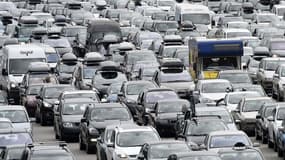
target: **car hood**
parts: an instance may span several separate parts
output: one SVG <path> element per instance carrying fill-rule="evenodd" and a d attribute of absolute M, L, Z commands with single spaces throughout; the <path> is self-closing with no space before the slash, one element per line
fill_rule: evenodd
<path fill-rule="evenodd" d="M 95 128 L 107 128 L 105 127 L 109 125 L 113 125 L 126 124 L 131 123 L 130 121 L 126 121 L 114 120 L 107 120 L 100 122 L 96 121 L 98 122 L 93 121 L 89 122 L 91 123 L 89 124 Z"/>
<path fill-rule="evenodd" d="M 176 83 L 172 82 L 174 83 L 161 83 L 161 86 L 167 87 L 176 90 L 174 91 L 187 90 L 194 90 L 195 84 L 192 82 L 174 82 Z"/>
<path fill-rule="evenodd" d="M 137 101 L 138 95 L 126 95 L 126 98 L 130 100 Z"/>
<path fill-rule="evenodd" d="M 244 112 L 241 114 L 245 117 L 243 118 L 252 119 L 256 119 L 256 116 L 258 112 Z"/>
<path fill-rule="evenodd" d="M 220 100 L 218 99 L 224 98 L 226 93 L 201 93 L 201 98 L 207 98 L 215 101 L 216 100 Z"/>
<path fill-rule="evenodd" d="M 189 142 L 193 142 L 198 145 L 199 145 L 203 144 L 206 137 L 207 136 L 187 136 L 187 141 Z"/>
<path fill-rule="evenodd" d="M 139 146 L 135 147 L 118 147 L 115 152 L 118 153 L 124 153 L 128 155 L 138 155 L 140 151 L 141 147 L 142 146 Z"/>
<path fill-rule="evenodd" d="M 176 120 L 177 118 L 177 114 L 179 114 L 179 112 L 175 112 L 171 113 L 159 113 L 157 117 L 157 119 L 167 120 L 171 120 L 175 119 Z"/>
<path fill-rule="evenodd" d="M 82 117 L 82 115 L 63 115 L 62 117 L 62 121 L 65 122 L 74 122 L 72 123 L 80 122 L 80 121 Z"/>
<path fill-rule="evenodd" d="M 9 76 L 8 74 L 9 81 L 12 82 L 17 83 L 17 84 L 22 82 L 24 75 L 25 74 L 15 74 L 17 75 L 10 74 Z"/>

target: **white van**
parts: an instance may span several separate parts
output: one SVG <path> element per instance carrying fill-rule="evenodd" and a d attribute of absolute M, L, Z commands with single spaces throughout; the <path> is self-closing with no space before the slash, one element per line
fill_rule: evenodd
<path fill-rule="evenodd" d="M 191 21 L 193 24 L 198 25 L 204 25 L 208 26 L 209 30 L 211 27 L 211 23 L 212 15 L 215 14 L 211 11 L 210 11 L 208 7 L 200 4 L 186 4 L 182 3 L 184 4 L 178 4 L 176 5 L 175 14 L 175 20 L 180 24 L 184 22 L 185 21 Z"/>
<path fill-rule="evenodd" d="M 279 4 L 281 5 L 274 5 L 272 9 L 272 13 L 276 15 L 276 17 L 277 15 L 279 19 L 282 20 L 285 12 L 285 5 L 283 4 Z"/>
<path fill-rule="evenodd" d="M 17 104 L 19 103 L 19 84 L 21 83 L 24 76 L 27 72 L 29 66 L 31 62 L 47 62 L 45 52 L 43 48 L 36 45 L 30 44 L 18 44 L 16 45 L 8 45 L 3 48 L 3 53 L 1 61 L 2 74 L 0 76 L 0 86 L 2 90 L 6 90 L 8 95 L 8 99 L 13 102 Z"/>

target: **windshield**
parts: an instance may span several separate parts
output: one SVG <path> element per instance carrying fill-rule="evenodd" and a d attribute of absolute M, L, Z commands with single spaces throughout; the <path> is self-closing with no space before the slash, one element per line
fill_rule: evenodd
<path fill-rule="evenodd" d="M 135 54 L 128 54 L 127 64 L 129 65 L 136 64 L 137 61 L 155 61 L 156 63 L 156 58 L 154 54 L 147 54 L 141 53 L 137 54 L 133 53 Z"/>
<path fill-rule="evenodd" d="M 158 135 L 155 132 L 151 131 L 134 131 L 132 132 L 122 132 L 118 134 L 117 139 L 117 145 L 121 147 L 134 147 L 141 146 L 146 143 L 151 143 L 160 141 L 160 139 Z"/>
<path fill-rule="evenodd" d="M 192 80 L 192 79 L 190 75 L 187 71 L 184 71 L 180 73 L 176 73 L 162 74 L 161 77 L 161 81 L 162 83 L 171 82 L 191 82 Z"/>
<path fill-rule="evenodd" d="M 187 135 L 190 136 L 199 136 L 204 135 L 202 136 L 209 134 L 210 132 L 217 131 L 222 131 L 227 129 L 225 125 L 222 121 L 212 120 L 203 120 L 201 121 L 197 121 L 197 123 L 191 122 L 187 127 Z"/>
<path fill-rule="evenodd" d="M 95 92 L 93 93 L 78 93 L 68 94 L 64 94 L 64 99 L 69 99 L 81 97 L 79 98 L 89 98 L 95 100 L 97 100 L 97 96 Z"/>
<path fill-rule="evenodd" d="M 228 103 L 231 104 L 238 104 L 242 99 L 246 97 L 247 98 L 249 98 L 258 97 L 263 96 L 258 92 L 254 93 L 246 93 L 234 94 L 230 94 L 228 97 Z"/>
<path fill-rule="evenodd" d="M 172 154 L 176 154 L 178 152 L 188 152 L 189 150 L 189 149 L 186 143 L 167 143 L 169 144 L 165 144 L 151 145 L 151 147 L 149 151 L 150 152 L 149 154 L 151 159 L 157 159 L 168 158 L 168 156 Z"/>
<path fill-rule="evenodd" d="M 156 26 L 157 31 L 164 32 L 165 32 L 170 29 L 177 29 L 178 28 L 178 24 L 176 23 L 164 22 L 166 23 L 157 23 Z"/>
<path fill-rule="evenodd" d="M 233 84 L 240 83 L 247 83 L 251 84 L 251 79 L 248 74 L 249 73 L 233 73 L 231 74 L 220 74 L 219 78 L 221 79 L 225 79 L 229 81 Z"/>
<path fill-rule="evenodd" d="M 47 61 L 49 63 L 55 63 L 59 61 L 59 57 L 57 53 L 46 53 Z"/>
<path fill-rule="evenodd" d="M 267 107 L 264 114 L 264 117 L 267 118 L 272 115 L 272 112 L 275 107 L 273 106 L 271 107 Z"/>
<path fill-rule="evenodd" d="M 270 99 L 259 99 L 255 100 L 249 100 L 245 101 L 243 108 L 243 110 L 241 111 L 246 112 L 256 112 L 260 110 L 261 106 L 265 103 L 270 103 L 274 102 Z"/>
<path fill-rule="evenodd" d="M 34 26 L 25 27 L 21 27 L 19 28 L 18 37 L 21 38 L 30 38 L 30 37 L 32 34 L 33 30 L 34 30 L 39 26 L 37 25 L 32 25 Z"/>
<path fill-rule="evenodd" d="M 247 137 L 243 135 L 224 135 L 222 136 L 215 136 L 211 137 L 210 144 L 210 148 L 218 148 L 233 147 L 237 142 L 242 143 L 246 145 L 246 146 L 250 146 L 250 143 Z"/>
<path fill-rule="evenodd" d="M 44 98 L 49 99 L 54 99 L 58 98 L 61 93 L 65 91 L 74 90 L 74 88 L 70 87 L 48 87 L 47 89 L 46 87 L 44 94 Z"/>
<path fill-rule="evenodd" d="M 185 21 L 190 21 L 194 24 L 203 24 L 207 25 L 210 24 L 210 14 L 196 14 L 192 13 L 194 14 L 183 14 L 182 16 L 182 20 Z"/>
<path fill-rule="evenodd" d="M 285 50 L 285 41 L 281 42 L 272 42 L 271 45 L 271 50 Z"/>
<path fill-rule="evenodd" d="M 187 106 L 185 107 L 190 108 L 190 105 L 184 102 L 170 101 L 167 102 L 159 103 L 159 106 L 157 112 L 160 113 L 173 113 L 182 112 L 182 110 L 183 106 Z"/>
<path fill-rule="evenodd" d="M 197 115 L 204 116 L 202 115 L 207 115 L 220 116 L 223 121 L 227 123 L 232 123 L 232 119 L 230 115 L 230 113 L 225 110 L 224 111 L 222 110 L 219 110 L 215 111 L 197 111 Z"/>
<path fill-rule="evenodd" d="M 84 67 L 83 71 L 83 75 L 84 79 L 92 79 L 95 74 L 97 69 L 95 68 L 88 67 Z"/>
<path fill-rule="evenodd" d="M 220 153 L 220 158 L 223 160 L 234 160 L 238 159 L 243 160 L 263 160 L 263 159 L 259 152 L 255 151 L 253 151 L 247 152 L 249 151 L 245 151 L 241 152 L 237 152 L 225 153 Z"/>
<path fill-rule="evenodd" d="M 284 120 L 285 118 L 285 108 L 280 108 L 278 111 L 277 116 L 277 120 Z"/>
<path fill-rule="evenodd" d="M 62 109 L 62 114 L 65 115 L 83 115 L 84 111 L 85 111 L 86 107 L 90 105 L 89 103 L 85 104 L 87 103 L 68 103 L 64 104 L 64 105 Z"/>
<path fill-rule="evenodd" d="M 0 112 L 0 116 L 1 118 L 5 118 L 9 119 L 12 123 L 24 123 L 29 122 L 28 119 L 26 112 L 23 110 L 1 110 Z"/>
<path fill-rule="evenodd" d="M 30 64 L 30 63 L 35 62 L 46 62 L 46 59 L 42 58 L 36 58 L 32 59 L 10 59 L 9 62 L 9 73 L 12 74 L 26 74 L 28 70 L 28 68 Z"/>
<path fill-rule="evenodd" d="M 215 82 L 211 83 L 204 83 L 202 86 L 202 93 L 225 93 L 227 90 L 232 88 L 230 84 L 231 83 L 223 82 Z"/>
<path fill-rule="evenodd" d="M 40 89 L 43 87 L 39 85 L 40 86 L 29 86 L 27 92 L 28 95 L 38 95 L 40 91 Z"/>
<path fill-rule="evenodd" d="M 72 65 L 66 64 L 60 64 L 59 67 L 59 72 L 62 73 L 67 73 L 72 74 L 73 73 L 76 66 L 76 64 L 70 64 Z"/>
<path fill-rule="evenodd" d="M 28 144 L 32 144 L 33 142 L 31 135 L 28 133 L 6 133 L 4 134 L 0 134 L 0 143 L 2 146 L 15 145 L 19 145 L 23 144 L 24 145 Z"/>
<path fill-rule="evenodd" d="M 127 86 L 127 90 L 126 88 L 127 95 L 137 95 L 142 91 L 149 88 L 155 88 L 155 85 L 152 83 L 139 83 L 135 84 L 128 84 Z"/>
<path fill-rule="evenodd" d="M 160 100 L 178 99 L 178 98 L 177 94 L 173 91 L 159 91 L 157 92 L 151 92 L 147 93 L 146 97 L 145 100 L 146 98 L 146 103 L 150 103 L 153 104 L 159 101 Z"/>
<path fill-rule="evenodd" d="M 91 116 L 91 120 L 97 121 L 112 120 L 121 120 L 123 121 L 130 120 L 130 116 L 128 110 L 124 108 L 119 108 L 109 107 L 107 108 L 97 108 L 93 110 L 92 109 Z"/>
<path fill-rule="evenodd" d="M 44 42 L 44 44 L 50 45 L 51 47 L 58 48 L 69 48 L 71 47 L 69 42 L 68 40 L 64 38 L 59 38 L 61 39 L 46 39 Z"/>

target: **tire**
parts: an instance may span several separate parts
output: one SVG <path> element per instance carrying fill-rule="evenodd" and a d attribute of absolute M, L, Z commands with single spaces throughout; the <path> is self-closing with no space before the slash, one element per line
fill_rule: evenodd
<path fill-rule="evenodd" d="M 96 150 L 92 148 L 90 148 L 90 146 L 87 142 L 86 147 L 86 153 L 89 154 L 96 153 Z"/>
<path fill-rule="evenodd" d="M 256 128 L 255 129 L 255 138 L 256 140 L 260 140 L 261 139 L 261 135 L 260 137 L 259 135 Z"/>
<path fill-rule="evenodd" d="M 261 140 L 263 144 L 269 143 L 268 142 L 267 138 L 265 138 L 265 132 L 267 131 L 262 130 L 262 133 Z"/>
<path fill-rule="evenodd" d="M 85 144 L 82 142 L 82 139 L 80 135 L 79 136 L 79 149 L 81 150 L 85 150 L 86 148 Z"/>
<path fill-rule="evenodd" d="M 274 147 L 274 143 L 272 143 L 269 139 L 268 142 L 268 148 L 273 148 Z"/>
<path fill-rule="evenodd" d="M 278 157 L 282 157 L 283 156 L 283 152 L 279 146 L 277 148 Z"/>
<path fill-rule="evenodd" d="M 43 113 L 40 113 L 40 122 L 41 126 L 45 126 L 46 125 L 46 121 Z"/>

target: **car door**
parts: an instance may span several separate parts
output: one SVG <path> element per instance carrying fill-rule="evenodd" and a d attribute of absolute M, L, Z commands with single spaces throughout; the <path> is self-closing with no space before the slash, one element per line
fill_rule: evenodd
<path fill-rule="evenodd" d="M 107 160 L 111 160 L 115 159 L 113 157 L 113 155 L 116 155 L 113 153 L 115 148 L 113 147 L 108 147 L 108 144 L 115 144 L 116 135 L 116 131 L 114 130 L 110 130 L 110 132 L 108 134 L 108 138 L 106 140 L 106 144 L 105 142 L 106 151 L 105 149 L 106 153 L 106 156 Z"/>

